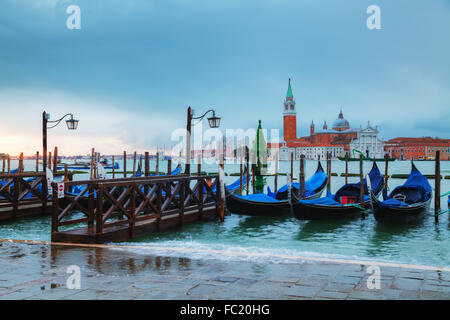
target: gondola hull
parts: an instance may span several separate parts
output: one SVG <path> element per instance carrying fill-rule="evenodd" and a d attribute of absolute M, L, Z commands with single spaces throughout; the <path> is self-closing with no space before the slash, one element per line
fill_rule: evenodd
<path fill-rule="evenodd" d="M 377 222 L 398 223 L 413 221 L 419 220 L 424 218 L 427 214 L 429 210 L 431 199 L 428 200 L 428 201 L 412 205 L 397 207 L 381 206 L 377 206 L 374 213 L 374 216 Z"/>
<path fill-rule="evenodd" d="M 230 212 L 236 214 L 259 216 L 278 216 L 291 213 L 291 207 L 288 201 L 273 201 L 268 202 L 260 201 L 254 201 L 242 198 L 234 194 L 229 194 L 226 200 L 227 207 Z M 326 185 L 322 189 L 313 195 L 306 199 L 315 199 L 320 197 Z M 295 199 L 292 200 L 295 202 Z"/>
<path fill-rule="evenodd" d="M 231 213 L 238 214 L 260 216 L 277 216 L 291 213 L 290 212 L 290 206 L 288 201 L 268 202 L 256 201 L 252 201 L 240 198 L 235 195 L 231 194 L 226 198 L 226 204 L 228 209 Z"/>
<path fill-rule="evenodd" d="M 317 205 L 316 204 L 312 205 L 302 202 L 298 202 L 293 205 L 293 213 L 296 218 L 300 220 L 315 220 L 338 219 L 348 219 L 353 217 L 357 217 L 361 215 L 361 209 L 355 206 L 339 206 Z"/>

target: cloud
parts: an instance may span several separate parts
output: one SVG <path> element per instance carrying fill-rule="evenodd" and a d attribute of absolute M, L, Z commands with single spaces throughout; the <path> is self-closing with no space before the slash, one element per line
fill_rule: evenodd
<path fill-rule="evenodd" d="M 152 112 L 141 111 L 137 113 L 123 105 L 104 100 L 100 101 L 93 99 L 81 98 L 65 92 L 45 90 L 41 91 L 9 88 L 0 90 L 0 152 L 32 154 L 38 150 L 42 150 L 42 114 L 44 110 L 51 115 L 51 120 L 56 120 L 67 113 L 73 113 L 75 119 L 79 119 L 78 129 L 74 131 L 68 131 L 64 122 L 52 129 L 48 129 L 48 140 L 49 152 L 56 145 L 59 149 L 60 154 L 72 155 L 89 153 L 92 147 L 105 154 L 112 153 L 120 153 L 124 150 L 140 152 L 154 150 L 160 141 L 169 141 L 171 131 L 183 125 L 174 115 L 154 112 L 155 108 L 149 108 Z"/>

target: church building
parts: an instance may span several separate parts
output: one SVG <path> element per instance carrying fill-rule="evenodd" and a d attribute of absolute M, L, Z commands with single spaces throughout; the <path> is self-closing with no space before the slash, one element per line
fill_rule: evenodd
<path fill-rule="evenodd" d="M 310 159 L 324 159 L 329 151 L 334 159 L 336 157 L 345 156 L 345 152 L 351 152 L 351 142 L 359 138 L 356 145 L 362 147 L 362 141 L 369 144 L 364 144 L 364 150 L 369 150 L 370 155 L 374 154 L 378 156 L 383 147 L 383 142 L 377 138 L 378 130 L 372 131 L 373 128 L 361 129 L 351 129 L 349 122 L 345 119 L 341 108 L 337 118 L 329 129 L 325 120 L 321 129 L 316 130 L 314 122 L 311 122 L 309 136 L 297 137 L 296 101 L 295 102 L 291 85 L 291 79 L 289 79 L 287 92 L 283 106 L 283 142 L 279 144 L 268 144 L 269 151 L 269 155 L 279 151 L 280 155 L 280 160 L 289 160 L 292 152 L 295 159 L 299 159 L 301 154 Z M 370 134 L 370 138 L 365 137 Z"/>

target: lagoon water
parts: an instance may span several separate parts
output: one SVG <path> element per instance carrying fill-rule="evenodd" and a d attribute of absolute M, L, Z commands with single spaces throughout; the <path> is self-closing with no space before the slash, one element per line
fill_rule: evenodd
<path fill-rule="evenodd" d="M 404 225 L 393 226 L 378 224 L 372 215 L 345 221 L 299 221 L 289 215 L 274 218 L 245 216 L 232 214 L 225 217 L 224 224 L 217 221 L 199 222 L 185 225 L 182 229 L 159 232 L 140 237 L 125 244 L 136 247 L 135 251 L 139 252 L 146 248 L 169 255 L 197 258 L 244 259 L 267 259 L 279 262 L 281 255 L 294 257 L 299 256 L 328 257 L 371 260 L 450 267 L 450 219 L 447 213 L 440 216 L 439 222 L 435 224 L 433 210 L 421 221 Z M 20 219 L 13 222 L 0 222 L 0 238 L 50 241 L 50 217 Z M 411 166 L 409 161 L 389 162 L 389 174 L 398 173 L 409 173 Z M 423 174 L 433 174 L 435 162 L 431 161 L 416 161 L 416 166 Z M 332 162 L 332 172 L 341 173 L 345 171 L 345 162 L 336 160 Z M 317 161 L 306 161 L 306 178 L 311 177 L 317 166 Z M 332 193 L 344 184 L 344 177 L 332 177 Z M 450 161 L 441 162 L 441 175 L 450 177 Z M 239 164 L 225 164 L 226 173 L 239 172 Z M 450 179 L 443 179 L 441 183 L 441 194 L 450 190 Z M 217 165 L 204 163 L 201 171 L 217 172 Z M 391 178 L 388 183 L 391 189 L 401 184 L 406 180 Z M 290 171 L 290 162 L 280 162 L 280 174 Z M 349 162 L 349 172 L 357 173 L 359 169 L 359 162 Z M 447 197 L 441 197 L 441 210 L 447 210 Z M 25 169 L 34 169 L 34 161 L 25 161 Z M 364 161 L 364 173 L 370 170 L 372 163 Z M 286 183 L 286 177 L 280 175 L 278 187 Z M 273 189 L 273 177 L 266 177 L 267 184 Z M 294 165 L 295 176 L 298 176 L 299 164 L 297 161 Z M 160 166 L 160 171 L 166 171 L 167 164 L 163 161 Z M 384 162 L 378 162 L 379 169 L 384 173 Z M 227 183 L 233 181 L 238 177 L 226 176 Z M 348 182 L 357 182 L 359 178 L 350 177 Z M 76 179 L 85 179 L 87 175 L 77 175 Z M 151 171 L 155 169 L 155 162 L 151 161 Z M 196 171 L 198 167 L 194 164 L 191 171 Z M 435 181 L 429 181 L 433 188 Z M 13 160 L 12 169 L 17 164 Z M 129 170 L 131 161 L 127 161 Z M 324 160 L 322 164 L 325 169 Z"/>

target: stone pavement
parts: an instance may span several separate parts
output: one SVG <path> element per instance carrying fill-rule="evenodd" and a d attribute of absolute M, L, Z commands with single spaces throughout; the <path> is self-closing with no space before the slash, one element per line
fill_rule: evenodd
<path fill-rule="evenodd" d="M 368 289 L 368 281 L 373 274 L 368 272 L 368 265 L 307 260 L 297 263 L 283 263 L 236 261 L 227 261 L 208 259 L 200 260 L 159 256 L 154 254 L 138 254 L 123 250 L 111 249 L 104 246 L 96 247 L 51 245 L 44 243 L 33 244 L 9 242 L 0 242 L 0 299 L 145 299 L 324 299 L 450 299 L 450 273 L 448 269 L 442 271 L 423 268 L 380 266 L 380 289 Z M 67 273 L 67 268 L 72 265 L 80 266 L 80 289 L 68 289 L 67 284 L 68 280 L 74 279 L 72 273 Z"/>

